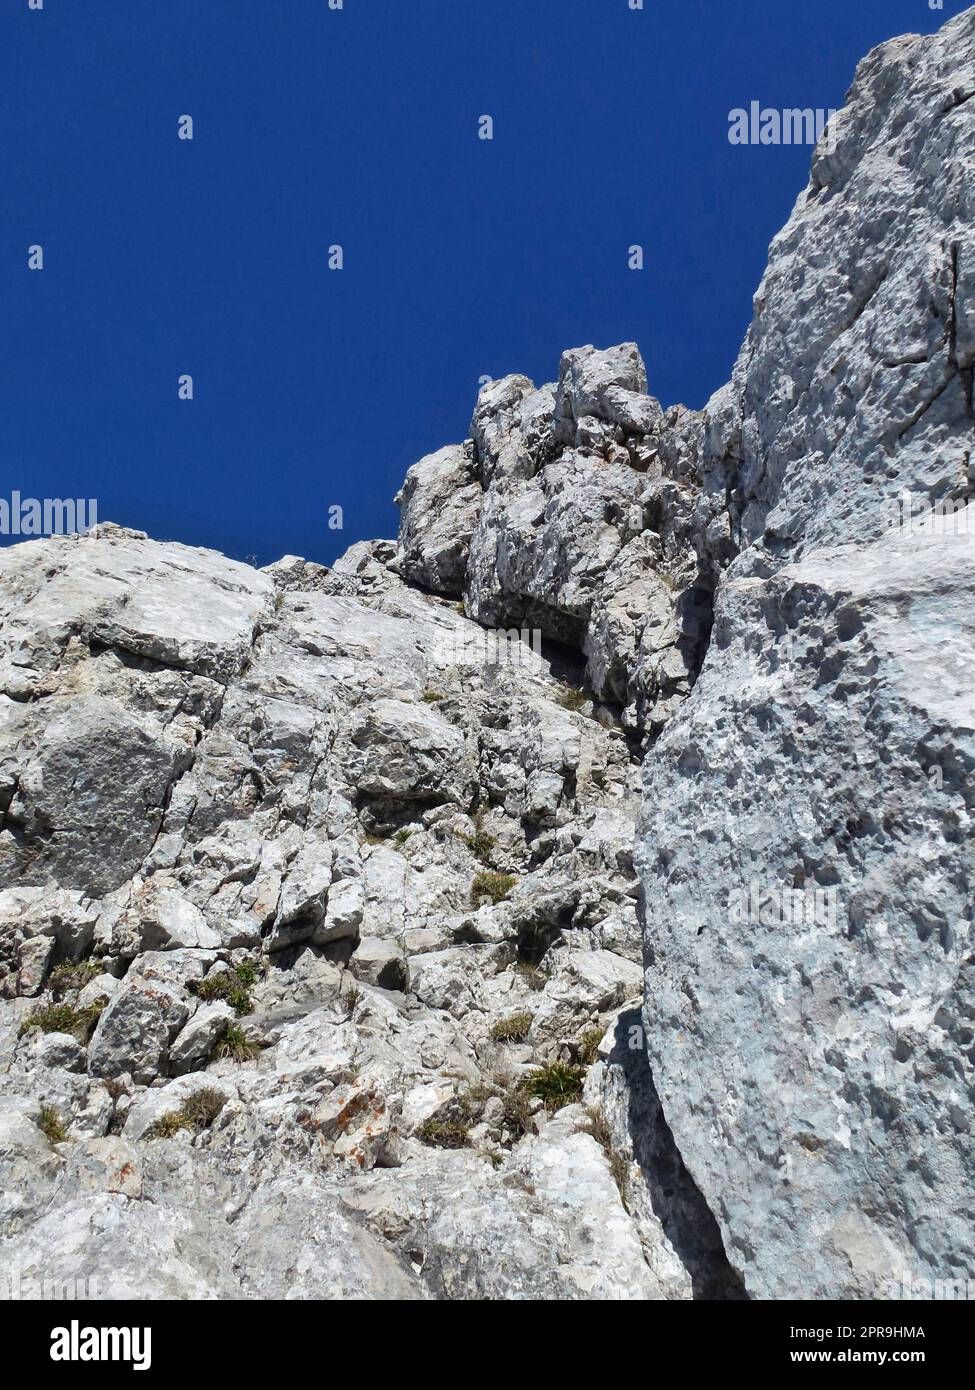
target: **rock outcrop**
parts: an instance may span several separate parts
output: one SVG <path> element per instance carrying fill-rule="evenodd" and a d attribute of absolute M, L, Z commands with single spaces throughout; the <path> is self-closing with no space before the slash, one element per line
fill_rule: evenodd
<path fill-rule="evenodd" d="M 972 406 L 975 140 L 975 14 L 971 9 L 930 39 L 906 37 L 884 45 L 860 64 L 832 149 L 820 149 L 790 223 L 776 239 L 734 380 L 706 410 L 699 515 L 702 564 L 719 573 L 712 639 L 698 684 L 647 759 L 638 846 L 645 892 L 646 1024 L 655 1078 L 678 1149 L 719 1222 L 728 1254 L 753 1297 L 869 1297 L 906 1282 L 969 1279 L 975 1272 L 972 1022 L 975 1012 L 973 793 L 975 756 L 975 413 Z"/>
<path fill-rule="evenodd" d="M 511 375 L 480 392 L 469 439 L 423 459 L 406 476 L 398 542 L 358 543 L 330 570 L 289 556 L 264 571 L 117 527 L 0 551 L 0 1263 L 30 1288 L 76 1280 L 95 1297 L 628 1299 L 877 1297 L 899 1280 L 975 1278 L 973 1087 L 973 835 L 975 596 L 973 477 L 975 10 L 928 38 L 895 39 L 866 58 L 789 224 L 776 240 L 734 378 L 700 413 L 657 403 L 635 345 L 565 352 L 553 385 Z"/>
<path fill-rule="evenodd" d="M 702 417 L 679 406 L 665 412 L 647 392 L 646 372 L 636 345 L 625 344 L 602 352 L 588 346 L 563 354 L 558 383 L 535 389 L 527 378 L 514 375 L 489 384 L 480 392 L 469 442 L 423 459 L 410 470 L 399 499 L 403 512 L 395 570 L 429 590 L 463 599 L 467 614 L 488 628 L 529 628 L 579 654 L 593 695 L 632 736 L 654 735 L 689 691 L 706 647 L 711 611 L 709 580 L 701 568 L 693 541 L 692 521 L 700 487 L 697 463 Z"/>
<path fill-rule="evenodd" d="M 392 545 L 358 545 L 331 571 L 290 558 L 264 571 L 106 525 L 97 534 L 30 543 L 0 553 L 3 613 L 0 1048 L 3 1262 L 24 1280 L 84 1278 L 105 1297 L 691 1297 L 695 1280 L 652 1202 L 627 1210 L 620 1164 L 582 1087 L 599 1043 L 624 1005 L 638 1005 L 642 984 L 632 843 L 640 770 L 621 731 L 593 720 L 590 705 L 529 642 L 487 634 L 449 602 L 409 586 L 391 570 Z M 708 1266 L 720 1286 L 735 1287 L 716 1239 Z"/>

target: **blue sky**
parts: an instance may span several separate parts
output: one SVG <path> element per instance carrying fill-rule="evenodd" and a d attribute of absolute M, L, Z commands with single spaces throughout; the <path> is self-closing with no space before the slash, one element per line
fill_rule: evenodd
<path fill-rule="evenodd" d="M 727 378 L 746 328 L 769 244 L 808 177 L 808 148 L 730 146 L 727 115 L 734 107 L 839 107 L 860 56 L 898 32 L 930 32 L 965 7 L 951 0 L 936 12 L 923 0 L 646 0 L 642 13 L 623 0 L 346 0 L 340 12 L 323 0 L 49 0 L 37 12 L 24 0 L 0 0 L 1 321 L 5 342 L 0 421 L 4 495 L 97 497 L 100 517 L 265 564 L 288 551 L 327 563 L 357 539 L 395 535 L 394 495 L 408 466 L 425 453 L 466 436 L 480 376 L 522 371 L 539 382 L 554 379 L 563 348 L 633 339 L 642 347 L 653 395 L 699 407 Z M 631 244 L 647 248 L 643 272 L 627 268 Z M 44 246 L 44 270 L 27 269 L 27 247 Z M 494 141 L 477 139 L 479 116 L 494 117 Z M 176 138 L 182 114 L 194 117 L 194 141 Z M 328 270 L 330 245 L 343 245 L 345 269 Z M 178 379 L 191 373 L 195 399 L 178 400 Z M 344 530 L 328 529 L 332 506 L 343 507 Z"/>

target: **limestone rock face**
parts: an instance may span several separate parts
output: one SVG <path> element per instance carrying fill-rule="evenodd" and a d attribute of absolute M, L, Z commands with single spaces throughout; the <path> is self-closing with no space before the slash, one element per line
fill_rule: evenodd
<path fill-rule="evenodd" d="M 910 35 L 882 45 L 861 62 L 832 139 L 821 142 L 790 221 L 772 243 L 766 274 L 755 296 L 755 315 L 730 385 L 706 412 L 702 518 L 709 512 L 714 549 L 730 543 L 746 552 L 751 572 L 819 546 L 874 540 L 886 531 L 895 499 L 906 489 L 929 504 L 950 497 L 964 499 L 973 488 L 972 421 L 972 281 L 975 252 L 972 128 L 973 18 L 967 10 L 930 39 Z"/>
<path fill-rule="evenodd" d="M 549 1141 L 548 1092 L 534 1090 L 539 1074 L 578 1102 L 591 1043 L 642 990 L 632 842 L 640 770 L 622 733 L 574 707 L 546 659 L 528 643 L 494 644 L 449 601 L 403 582 L 389 544 L 357 545 L 330 572 L 290 557 L 262 573 L 113 528 L 73 540 L 34 542 L 0 554 L 0 610 L 5 612 L 0 759 L 6 788 L 0 850 L 8 885 L 0 895 L 0 1130 L 0 1192 L 0 1256 L 24 1280 L 83 1278 L 100 1297 L 686 1297 L 692 1289 L 662 1227 L 653 1234 L 654 1259 L 678 1275 L 659 1281 L 582 1106 L 570 1105 Z M 393 1210 L 411 1213 L 409 1235 L 372 1214 L 375 1194 L 386 1193 Z M 105 575 L 128 576 L 132 601 L 87 593 Z M 178 615 L 188 574 L 201 593 L 184 634 Z M 54 624 L 45 578 L 68 613 L 92 615 Z M 490 1257 L 507 1232 L 515 1243 L 508 1263 L 493 1269 Z"/>
<path fill-rule="evenodd" d="M 931 39 L 897 39 L 864 59 L 839 122 L 836 150 L 821 147 L 790 223 L 776 240 L 734 381 L 707 410 L 698 546 L 717 583 L 714 629 L 701 677 L 647 759 L 638 846 L 645 898 L 646 1026 L 656 1085 L 678 1149 L 720 1226 L 727 1253 L 753 1297 L 876 1297 L 907 1280 L 972 1277 L 975 1153 L 970 1126 L 973 915 L 973 760 L 975 648 L 973 470 L 975 443 L 970 332 L 975 172 L 975 11 L 969 10 Z M 902 525 L 923 503 L 935 516 Z"/>
<path fill-rule="evenodd" d="M 975 482 L 973 478 L 975 10 L 930 37 L 894 40 L 866 58 L 787 227 L 775 241 L 735 376 L 701 412 L 659 405 L 635 344 L 568 350 L 551 385 L 512 375 L 483 387 L 466 441 L 425 457 L 407 474 L 398 541 L 358 542 L 330 569 L 288 555 L 264 571 L 117 527 L 0 550 L 0 1267 L 19 1270 L 21 1298 L 48 1281 L 83 1280 L 91 1297 L 457 1299 L 876 1298 L 904 1280 L 975 1278 L 972 1046 L 975 721 Z"/>

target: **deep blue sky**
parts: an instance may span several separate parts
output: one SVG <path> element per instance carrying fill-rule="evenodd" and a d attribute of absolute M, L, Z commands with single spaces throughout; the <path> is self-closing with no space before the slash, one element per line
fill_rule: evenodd
<path fill-rule="evenodd" d="M 633 339 L 642 346 L 653 395 L 699 407 L 726 380 L 746 328 L 768 248 L 808 176 L 809 149 L 730 146 L 727 113 L 756 99 L 769 106 L 839 106 L 861 55 L 893 34 L 932 30 L 965 7 L 957 0 L 932 13 L 926 0 L 653 0 L 634 13 L 624 0 L 348 0 L 338 13 L 324 0 L 48 0 L 38 13 L 24 0 L 0 0 L 0 316 L 5 342 L 0 418 L 1 496 L 97 496 L 100 517 L 265 563 L 288 551 L 327 563 L 356 539 L 395 534 L 394 495 L 408 466 L 424 453 L 466 436 L 480 376 L 523 371 L 540 383 L 554 378 L 563 348 Z M 630 243 L 647 246 L 647 270 L 627 270 Z M 44 245 L 45 270 L 27 270 L 27 246 Z M 329 244 L 344 245 L 346 269 L 327 270 Z M 477 140 L 479 115 L 495 117 L 494 143 Z M 180 374 L 193 373 L 195 400 L 176 399 Z M 194 116 L 195 141 L 177 140 L 177 118 Z M 344 506 L 345 531 L 328 531 L 328 507 Z"/>

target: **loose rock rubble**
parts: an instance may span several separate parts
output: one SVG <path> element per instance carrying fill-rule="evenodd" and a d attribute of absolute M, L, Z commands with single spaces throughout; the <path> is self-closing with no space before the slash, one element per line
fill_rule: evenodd
<path fill-rule="evenodd" d="M 657 403 L 635 345 L 565 352 L 554 385 L 512 375 L 481 390 L 468 440 L 422 459 L 406 476 L 398 542 L 358 543 L 331 570 L 289 556 L 264 571 L 113 526 L 0 551 L 0 1268 L 108 1297 L 625 1299 L 874 1297 L 896 1277 L 975 1278 L 971 1141 L 975 528 L 891 534 L 891 508 L 905 489 L 964 507 L 972 493 L 974 10 L 929 39 L 900 38 L 869 55 L 770 261 L 734 379 L 699 413 Z"/>

